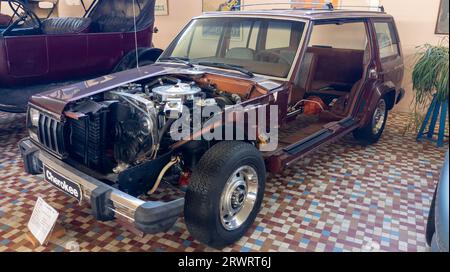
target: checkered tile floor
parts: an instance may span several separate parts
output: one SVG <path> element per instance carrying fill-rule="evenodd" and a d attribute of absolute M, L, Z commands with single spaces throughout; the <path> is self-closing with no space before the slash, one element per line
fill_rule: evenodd
<path fill-rule="evenodd" d="M 413 135 L 402 136 L 402 130 L 406 122 L 406 115 L 392 114 L 382 140 L 376 145 L 365 147 L 358 145 L 350 135 L 338 142 L 325 148 L 280 174 L 268 179 L 263 208 L 254 225 L 243 239 L 223 251 L 427 251 L 424 235 L 427 214 L 435 185 L 446 149 L 437 149 L 433 143 L 416 143 Z M 113 222 L 103 223 L 96 222 L 90 214 L 88 205 L 78 206 L 76 202 L 35 177 L 24 174 L 17 146 L 18 140 L 25 136 L 24 116 L 0 113 L 0 251 L 64 251 L 68 248 L 77 248 L 82 251 L 213 251 L 191 238 L 181 217 L 170 232 L 139 237 Z M 44 247 L 32 248 L 25 236 L 28 220 L 38 195 L 62 213 L 58 220 L 66 229 L 66 235 Z"/>

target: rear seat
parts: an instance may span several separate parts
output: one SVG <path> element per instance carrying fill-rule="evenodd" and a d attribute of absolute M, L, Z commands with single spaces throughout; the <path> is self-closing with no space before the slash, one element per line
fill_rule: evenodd
<path fill-rule="evenodd" d="M 315 93 L 319 92 L 324 88 L 329 87 L 337 92 L 350 92 L 354 84 L 361 79 L 363 72 L 363 66 L 364 50 L 340 49 L 336 48 L 309 47 L 306 52 L 313 55 L 313 59 L 310 73 L 311 77 L 308 81 L 308 85 L 304 87 L 308 93 Z"/>
<path fill-rule="evenodd" d="M 298 90 L 292 93 L 289 100 L 289 104 L 294 104 L 304 98 L 306 94 L 324 94 L 338 96 L 343 96 L 349 93 L 357 81 L 361 79 L 363 72 L 363 66 L 364 50 L 358 50 L 342 49 L 323 47 L 309 47 L 306 52 L 300 67 L 298 78 L 300 82 L 297 82 Z"/>
<path fill-rule="evenodd" d="M 51 18 L 47 19 L 42 22 L 42 30 L 44 34 L 74 34 L 79 33 L 88 32 L 91 23 L 91 19 L 87 18 L 74 18 L 68 17 L 70 18 Z"/>

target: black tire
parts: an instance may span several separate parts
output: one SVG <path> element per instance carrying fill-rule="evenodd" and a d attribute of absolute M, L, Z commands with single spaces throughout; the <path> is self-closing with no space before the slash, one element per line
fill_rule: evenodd
<path fill-rule="evenodd" d="M 381 104 L 379 103 L 384 103 L 384 115 L 383 122 L 381 126 L 375 134 L 374 129 L 373 129 L 375 125 L 374 116 L 377 112 L 377 108 L 374 108 L 376 109 L 372 112 L 370 120 L 367 125 L 361 128 L 355 130 L 353 133 L 354 138 L 360 141 L 365 144 L 369 145 L 378 142 L 385 128 L 389 112 L 387 108 L 388 103 L 387 102 L 385 97 L 383 97 L 379 99 L 377 103 L 377 107 Z"/>
<path fill-rule="evenodd" d="M 149 65 L 154 64 L 154 61 L 152 60 L 147 60 L 143 59 L 145 60 L 140 60 L 139 63 L 139 67 L 141 67 Z"/>
<path fill-rule="evenodd" d="M 429 212 L 427 221 L 426 232 L 426 241 L 429 247 L 430 245 L 430 248 L 432 244 L 432 240 L 435 233 L 435 203 L 437 191 L 437 189 L 436 189 L 433 196 Z"/>
<path fill-rule="evenodd" d="M 241 238 L 247 231 L 253 223 L 260 209 L 264 194 L 266 173 L 264 161 L 259 151 L 252 145 L 244 142 L 234 141 L 223 141 L 210 148 L 202 157 L 194 170 L 186 193 L 185 202 L 184 214 L 187 227 L 192 236 L 199 241 L 209 246 L 216 248 L 222 248 L 235 242 Z M 250 165 L 257 174 L 257 188 L 256 199 L 249 215 L 241 226 L 233 230 L 227 230 L 222 223 L 221 214 L 221 196 L 229 178 L 236 170 Z"/>
<path fill-rule="evenodd" d="M 115 73 L 136 68 L 136 62 L 135 58 L 134 58 L 127 61 L 122 62 L 121 64 L 114 68 L 113 72 Z M 153 60 L 145 59 L 140 59 L 139 62 L 139 67 L 141 67 L 149 65 L 154 64 L 154 62 Z"/>

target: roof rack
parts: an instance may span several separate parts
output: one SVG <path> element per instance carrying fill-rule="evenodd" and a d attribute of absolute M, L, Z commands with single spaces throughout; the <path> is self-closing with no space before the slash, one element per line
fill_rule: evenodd
<path fill-rule="evenodd" d="M 301 8 L 294 7 L 294 9 L 301 9 L 322 10 L 328 10 L 332 11 L 334 10 L 341 10 L 347 8 L 367 8 L 371 9 L 373 8 L 377 8 L 379 12 L 385 12 L 385 10 L 384 6 L 380 5 L 381 6 L 363 6 L 349 5 L 341 6 L 337 9 L 334 6 L 331 2 L 321 3 L 301 2 L 292 1 L 288 2 L 279 2 L 275 3 L 271 2 L 262 3 L 246 4 L 238 5 L 235 7 L 241 8 L 255 6 L 279 5 L 305 5 L 305 7 L 301 7 Z M 311 6 L 315 6 L 317 7 L 308 8 L 306 8 Z"/>
<path fill-rule="evenodd" d="M 306 6 L 315 6 L 319 7 L 319 9 L 330 10 L 334 10 L 334 7 L 332 3 L 330 2 L 324 3 L 320 3 L 302 2 L 291 1 L 289 2 L 275 2 L 277 3 L 269 2 L 261 3 L 247 4 L 237 5 L 236 7 L 242 8 L 245 7 L 258 6 L 277 5 L 287 5 L 302 4 Z M 316 9 L 318 8 L 309 8 L 312 9 Z"/>
<path fill-rule="evenodd" d="M 342 5 L 344 6 L 340 6 L 339 9 L 352 8 L 367 8 L 371 9 L 373 8 L 377 8 L 379 12 L 385 12 L 385 9 L 383 5 L 375 6 L 366 6 L 350 5 Z"/>

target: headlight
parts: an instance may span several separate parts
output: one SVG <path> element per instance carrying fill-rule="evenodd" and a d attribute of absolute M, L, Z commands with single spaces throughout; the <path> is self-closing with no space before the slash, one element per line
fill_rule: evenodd
<path fill-rule="evenodd" d="M 31 126 L 34 127 L 38 127 L 39 123 L 39 119 L 40 113 L 39 111 L 33 108 L 30 108 L 29 113 L 29 121 Z"/>
<path fill-rule="evenodd" d="M 28 128 L 29 134 L 32 139 L 36 141 L 39 141 L 37 133 L 39 122 L 40 112 L 34 108 L 30 107 L 28 113 Z"/>

